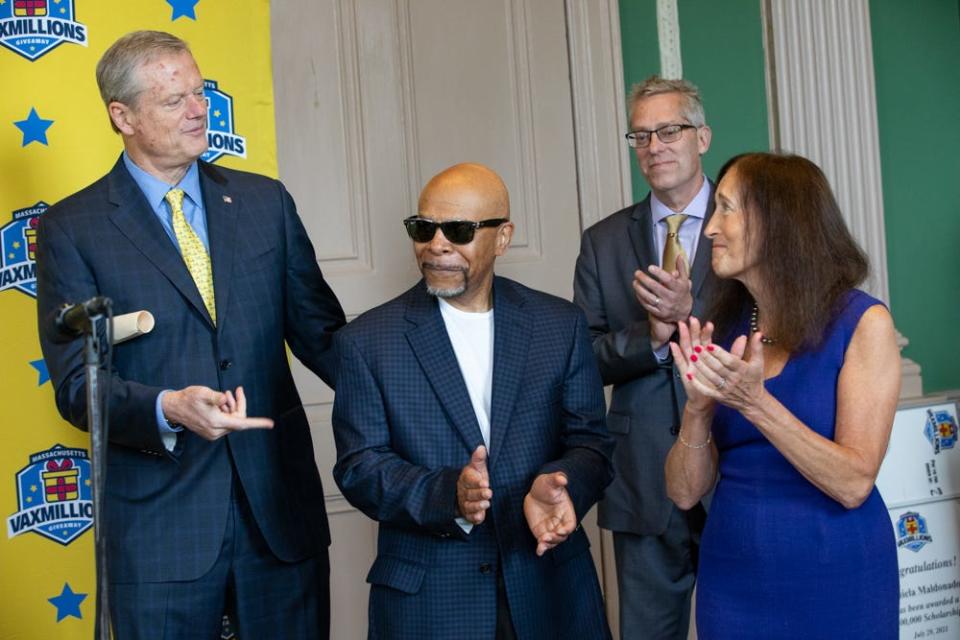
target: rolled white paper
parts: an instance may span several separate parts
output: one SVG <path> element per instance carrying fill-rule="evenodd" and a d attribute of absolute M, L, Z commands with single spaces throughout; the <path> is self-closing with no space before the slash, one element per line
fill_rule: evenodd
<path fill-rule="evenodd" d="M 118 344 L 137 337 L 144 334 L 151 332 L 155 324 L 154 316 L 148 311 L 142 309 L 141 311 L 133 312 L 113 317 L 114 329 L 113 344 Z"/>

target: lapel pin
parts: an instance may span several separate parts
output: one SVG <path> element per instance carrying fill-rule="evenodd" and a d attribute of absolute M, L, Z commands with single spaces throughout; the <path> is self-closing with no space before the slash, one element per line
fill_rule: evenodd
<path fill-rule="evenodd" d="M 228 204 L 232 204 L 233 201 L 231 197 L 227 195 L 223 195 L 222 198 L 224 203 Z"/>

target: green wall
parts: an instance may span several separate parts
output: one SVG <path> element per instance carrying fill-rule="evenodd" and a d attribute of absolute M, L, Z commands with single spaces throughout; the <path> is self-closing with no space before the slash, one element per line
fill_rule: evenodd
<path fill-rule="evenodd" d="M 870 5 L 881 156 L 891 307 L 899 330 L 911 341 L 904 354 L 921 365 L 925 393 L 960 389 L 960 230 L 960 4 L 941 0 L 871 0 Z"/>
<path fill-rule="evenodd" d="M 660 71 L 656 13 L 656 0 L 620 0 L 621 40 L 622 44 L 624 77 L 627 95 L 633 85 L 651 75 Z M 632 182 L 632 187 L 635 200 L 640 200 L 648 192 L 648 186 L 639 170 L 632 150 L 630 150 Z M 710 122 L 710 114 L 708 110 L 707 118 Z M 629 128 L 629 113 L 627 125 Z"/>
<path fill-rule="evenodd" d="M 740 152 L 769 149 L 760 0 L 679 0 L 678 5 L 683 76 L 698 86 L 703 97 L 707 122 L 713 130 L 712 146 L 703 159 L 707 175 L 713 177 L 726 160 Z M 620 10 L 625 83 L 628 91 L 632 85 L 661 70 L 656 17 L 656 0 L 620 0 Z M 636 200 L 647 194 L 648 188 L 634 161 L 632 182 Z"/>
<path fill-rule="evenodd" d="M 870 0 L 878 111 L 891 306 L 897 327 L 911 341 L 904 354 L 921 365 L 925 393 L 960 389 L 960 143 L 960 3 L 943 0 Z M 760 0 L 678 0 L 683 75 L 700 87 L 714 138 L 703 165 L 712 177 L 725 160 L 737 153 L 769 148 Z M 626 88 L 659 70 L 659 48 L 656 25 L 656 0 L 620 0 L 620 11 Z M 644 196 L 649 189 L 634 164 L 632 182 L 636 200 Z"/>

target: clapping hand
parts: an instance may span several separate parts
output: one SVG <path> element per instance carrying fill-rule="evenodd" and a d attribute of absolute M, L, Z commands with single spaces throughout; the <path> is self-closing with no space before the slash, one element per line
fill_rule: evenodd
<path fill-rule="evenodd" d="M 682 378 L 691 408 L 702 410 L 709 409 L 713 403 L 719 402 L 741 411 L 755 402 L 764 393 L 763 378 L 764 368 L 762 334 L 756 331 L 749 340 L 745 335 L 739 336 L 727 351 L 712 342 L 713 324 L 708 321 L 702 328 L 698 319 L 691 317 L 688 322 L 679 322 L 680 343 L 671 342 L 670 346 L 674 361 Z"/>
<path fill-rule="evenodd" d="M 565 541 L 578 525 L 574 507 L 566 487 L 568 479 L 561 471 L 537 476 L 524 499 L 523 508 L 526 519 L 531 532 L 537 540 L 536 555 L 541 556 L 550 549 Z"/>
<path fill-rule="evenodd" d="M 670 324 L 686 319 L 691 312 L 693 303 L 692 292 L 692 285 L 686 261 L 681 254 L 677 259 L 676 270 L 670 271 L 652 264 L 648 269 L 649 274 L 639 269 L 634 273 L 633 288 L 638 301 L 651 316 Z"/>
<path fill-rule="evenodd" d="M 639 270 L 634 273 L 633 288 L 638 301 L 648 314 L 652 339 L 656 349 L 668 341 L 676 329 L 676 323 L 685 319 L 689 316 L 693 306 L 692 285 L 686 260 L 681 254 L 677 259 L 676 270 L 668 271 L 655 265 L 648 267 L 649 274 Z"/>
<path fill-rule="evenodd" d="M 489 482 L 489 475 L 486 464 L 487 456 L 486 448 L 481 445 L 475 449 L 468 464 L 463 467 L 457 482 L 457 499 L 459 511 L 462 517 L 472 524 L 477 525 L 481 524 L 485 519 L 486 511 L 490 506 L 493 495 Z"/>

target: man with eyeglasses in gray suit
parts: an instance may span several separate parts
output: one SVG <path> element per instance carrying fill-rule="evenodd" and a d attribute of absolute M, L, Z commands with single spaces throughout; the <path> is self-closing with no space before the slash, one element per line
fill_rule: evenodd
<path fill-rule="evenodd" d="M 684 513 L 667 498 L 664 477 L 665 457 L 678 435 L 685 397 L 682 383 L 676 376 L 668 347 L 679 321 L 702 312 L 713 278 L 710 266 L 711 242 L 701 233 L 713 211 L 713 185 L 704 175 L 700 158 L 708 150 L 711 139 L 698 89 L 688 81 L 651 77 L 634 87 L 628 101 L 630 125 L 626 138 L 652 191 L 643 200 L 605 218 L 584 232 L 575 274 L 574 300 L 585 312 L 604 385 L 614 385 L 607 423 L 617 443 L 613 458 L 616 475 L 599 506 L 599 525 L 613 532 L 618 580 L 621 637 L 626 638 L 687 638 L 691 598 L 695 579 L 697 547 L 706 512 L 701 504 Z"/>

